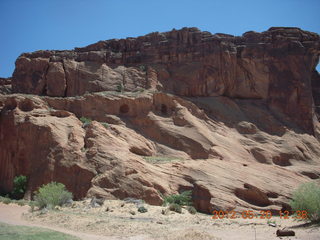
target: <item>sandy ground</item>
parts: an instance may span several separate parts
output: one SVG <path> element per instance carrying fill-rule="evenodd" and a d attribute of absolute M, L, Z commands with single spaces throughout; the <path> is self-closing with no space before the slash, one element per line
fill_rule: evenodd
<path fill-rule="evenodd" d="M 116 239 L 118 238 L 114 238 L 97 235 L 73 231 L 68 229 L 69 228 L 62 228 L 55 226 L 38 222 L 35 222 L 29 221 L 23 218 L 23 216 L 29 212 L 30 207 L 28 206 L 21 206 L 14 204 L 7 205 L 2 203 L 0 203 L 0 222 L 1 222 L 14 225 L 21 225 L 33 227 L 42 227 L 56 231 L 57 231 L 76 236 L 84 240 L 90 240 L 88 239 L 97 240 L 111 240 Z"/>
<path fill-rule="evenodd" d="M 29 207 L 22 207 L 12 204 L 8 205 L 0 204 L 0 221 L 11 224 L 43 227 L 81 237 L 81 239 L 104 240 L 117 240 L 121 239 L 140 240 L 176 240 L 180 239 L 189 240 L 205 240 L 209 239 L 238 240 L 266 240 L 279 239 L 275 234 L 277 229 L 287 228 L 295 231 L 296 236 L 292 237 L 284 237 L 281 239 L 320 240 L 320 230 L 319 225 L 303 226 L 303 222 L 299 222 L 291 219 L 281 219 L 278 217 L 272 217 L 271 221 L 277 223 L 276 228 L 269 225 L 267 219 L 243 219 L 239 217 L 236 219 L 212 219 L 210 215 L 200 214 L 192 215 L 184 209 L 182 214 L 171 212 L 166 216 L 161 213 L 166 207 L 144 205 L 149 211 L 145 213 L 138 213 L 136 204 L 116 200 L 105 201 L 101 207 L 92 208 L 89 204 L 90 200 L 80 202 L 74 202 L 71 207 L 66 207 L 53 211 L 36 211 L 32 213 L 28 211 Z"/>

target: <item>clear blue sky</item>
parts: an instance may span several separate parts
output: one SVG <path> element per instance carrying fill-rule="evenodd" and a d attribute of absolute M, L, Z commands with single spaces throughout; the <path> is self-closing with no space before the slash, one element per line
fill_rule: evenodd
<path fill-rule="evenodd" d="M 296 26 L 309 31 L 320 33 L 320 0 L 224 0 L 220 1 L 212 0 L 0 0 L 0 77 L 7 77 L 12 75 L 16 58 L 22 53 L 43 49 L 70 49 L 83 46 L 102 40 L 117 38 L 134 37 L 156 31 L 168 31 L 174 28 L 190 27 L 194 26 L 213 33 L 219 32 L 240 35 L 248 30 L 264 31 L 273 26 Z"/>

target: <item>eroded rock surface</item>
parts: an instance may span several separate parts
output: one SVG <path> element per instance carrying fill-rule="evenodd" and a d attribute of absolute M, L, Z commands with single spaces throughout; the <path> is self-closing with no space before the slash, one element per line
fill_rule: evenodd
<path fill-rule="evenodd" d="M 193 28 L 184 28 L 164 33 L 152 33 L 141 37 L 104 41 L 70 51 L 41 51 L 23 54 L 16 60 L 16 68 L 12 78 L 12 87 L 15 94 L 0 95 L 0 191 L 5 192 L 11 191 L 13 178 L 21 173 L 29 178 L 28 189 L 29 195 L 43 183 L 57 181 L 64 183 L 76 198 L 95 195 L 111 199 L 131 197 L 143 199 L 152 204 L 161 204 L 163 195 L 191 189 L 195 207 L 200 211 L 209 213 L 213 210 L 241 210 L 250 208 L 276 211 L 286 209 L 293 189 L 303 182 L 320 178 L 320 131 L 318 119 L 320 99 L 319 74 L 315 69 L 320 53 L 319 35 L 296 28 L 272 28 L 262 33 L 248 32 L 239 37 L 223 34 L 213 34 Z M 80 117 L 92 118 L 92 123 L 81 123 Z"/>
<path fill-rule="evenodd" d="M 249 208 L 279 210 L 286 206 L 292 190 L 302 182 L 312 179 L 318 179 L 320 175 L 320 163 L 318 157 L 320 153 L 320 146 L 316 137 L 291 130 L 256 103 L 249 103 L 245 100 L 225 101 L 225 97 L 212 97 L 201 99 L 203 107 L 207 102 L 205 110 L 200 110 L 196 104 L 176 96 L 146 91 L 142 93 L 117 94 L 110 92 L 104 92 L 68 98 L 37 97 L 26 95 L 10 95 L 1 97 L 1 119 L 0 124 L 1 136 L 1 190 L 11 190 L 13 177 L 20 174 L 27 175 L 30 180 L 28 189 L 34 190 L 43 183 L 53 180 L 63 182 L 78 198 L 95 195 L 111 199 L 131 197 L 143 199 L 152 204 L 161 204 L 163 195 L 185 190 L 192 190 L 194 203 L 198 210 L 209 213 L 213 209 L 244 209 Z M 78 120 L 82 115 L 95 121 L 89 124 L 83 124 Z M 268 123 L 274 128 L 260 128 Z M 155 165 L 151 160 L 160 159 Z M 217 117 L 209 117 L 214 112 Z M 122 113 L 123 106 L 128 110 Z M 235 113 L 233 117 L 227 113 Z M 215 108 L 220 105 L 220 109 Z"/>
<path fill-rule="evenodd" d="M 179 95 L 186 96 L 227 96 L 233 98 L 266 100 L 270 108 L 288 115 L 293 121 L 309 133 L 314 135 L 313 104 L 311 82 L 312 77 L 319 58 L 320 46 L 320 40 L 319 35 L 296 28 L 271 28 L 263 33 L 247 32 L 240 37 L 224 34 L 212 34 L 208 32 L 202 32 L 196 28 L 185 28 L 163 33 L 156 32 L 141 37 L 116 40 L 101 41 L 83 48 L 76 48 L 72 51 L 40 51 L 32 53 L 24 53 L 16 60 L 16 67 L 13 77 L 13 88 L 15 92 L 54 96 L 72 96 L 81 95 L 87 92 L 95 92 L 107 90 L 116 90 L 119 86 L 123 85 L 124 90 L 131 91 L 143 88 L 159 89 Z"/>
<path fill-rule="evenodd" d="M 8 94 L 12 93 L 11 78 L 0 78 L 0 94 Z"/>

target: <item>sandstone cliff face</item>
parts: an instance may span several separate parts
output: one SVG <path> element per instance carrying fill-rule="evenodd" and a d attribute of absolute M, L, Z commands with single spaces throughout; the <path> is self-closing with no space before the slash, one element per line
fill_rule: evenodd
<path fill-rule="evenodd" d="M 94 175 L 94 170 L 83 167 L 85 164 L 81 156 L 80 148 L 83 146 L 83 132 L 80 121 L 70 113 L 59 111 L 53 111 L 49 112 L 43 101 L 35 97 L 10 96 L 0 99 L 2 107 L 0 122 L 0 138 L 1 146 L 0 157 L 1 161 L 0 188 L 3 192 L 9 192 L 12 188 L 13 178 L 18 175 L 22 174 L 29 177 L 29 194 L 36 190 L 42 184 L 55 180 L 64 182 L 68 188 L 73 189 L 74 196 L 78 198 L 85 196 L 90 186 L 90 182 Z"/>
<path fill-rule="evenodd" d="M 190 99 L 194 102 L 165 94 L 146 91 L 142 93 L 120 93 L 104 92 L 69 98 L 33 97 L 29 95 L 10 95 L 0 97 L 1 109 L 0 134 L 1 140 L 1 160 L 0 165 L 1 189 L 9 191 L 12 187 L 12 181 L 15 175 L 24 174 L 30 179 L 28 188 L 30 193 L 42 184 L 53 180 L 62 182 L 79 198 L 96 195 L 112 199 L 130 197 L 141 198 L 151 204 L 161 204 L 163 195 L 185 190 L 192 190 L 194 203 L 199 211 L 210 213 L 214 209 L 234 209 L 241 210 L 249 208 L 278 210 L 285 209 L 292 190 L 302 182 L 320 177 L 320 163 L 318 157 L 320 153 L 320 143 L 312 136 L 291 131 L 290 121 L 287 125 L 271 114 L 263 102 L 252 102 L 245 100 L 232 100 L 225 97 L 214 97 Z M 83 116 L 96 120 L 88 125 L 83 125 L 77 118 Z"/>
<path fill-rule="evenodd" d="M 294 28 L 272 28 L 262 33 L 248 32 L 239 37 L 223 34 L 211 34 L 192 27 L 164 33 L 152 33 L 142 37 L 104 41 L 71 51 L 41 51 L 23 54 L 16 60 L 16 67 L 12 80 L 12 89 L 17 94 L 0 95 L 0 191 L 11 191 L 13 178 L 21 173 L 29 178 L 28 195 L 43 183 L 54 181 L 62 182 L 78 198 L 95 195 L 113 198 L 135 197 L 143 199 L 152 204 L 161 204 L 162 196 L 184 190 L 192 190 L 194 204 L 198 210 L 209 213 L 214 209 L 239 210 L 248 208 L 278 210 L 287 208 L 292 190 L 303 182 L 320 177 L 320 156 L 318 109 L 320 103 L 319 76 L 315 69 L 320 53 L 319 35 Z M 82 124 L 78 119 L 83 116 L 95 120 L 90 124 Z"/>
<path fill-rule="evenodd" d="M 314 134 L 313 112 L 311 110 L 313 106 L 311 78 L 319 58 L 320 46 L 320 40 L 319 35 L 296 28 L 271 28 L 267 31 L 262 33 L 248 32 L 239 37 L 223 34 L 211 34 L 207 32 L 202 32 L 196 28 L 185 28 L 164 33 L 152 33 L 142 37 L 117 40 L 101 41 L 83 48 L 77 48 L 72 51 L 41 51 L 23 54 L 16 60 L 16 69 L 13 75 L 13 90 L 17 92 L 53 96 L 72 96 L 81 95 L 87 92 L 94 92 L 106 90 L 115 90 L 119 84 L 123 84 L 126 91 L 131 91 L 138 88 L 154 88 L 184 96 L 225 96 L 244 99 L 263 99 L 268 102 L 268 106 L 289 116 L 292 120 L 309 133 Z"/>
<path fill-rule="evenodd" d="M 0 94 L 10 94 L 12 92 L 11 79 L 12 78 L 0 78 Z"/>

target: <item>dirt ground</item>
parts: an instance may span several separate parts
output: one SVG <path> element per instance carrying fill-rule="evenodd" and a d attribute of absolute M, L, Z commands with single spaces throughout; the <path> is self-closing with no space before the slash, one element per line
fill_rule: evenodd
<path fill-rule="evenodd" d="M 231 240 L 235 239 L 240 240 L 263 240 L 282 239 L 276 236 L 276 230 L 286 228 L 295 231 L 295 237 L 281 237 L 285 239 L 316 240 L 320 239 L 320 230 L 319 225 L 307 225 L 302 222 L 291 219 L 283 219 L 273 216 L 269 221 L 266 219 L 245 219 L 238 217 L 235 219 L 212 219 L 212 216 L 199 213 L 192 215 L 184 208 L 181 214 L 170 211 L 167 215 L 161 213 L 167 208 L 156 206 L 144 205 L 149 211 L 145 213 L 141 213 L 137 211 L 138 205 L 135 203 L 128 203 L 118 200 L 106 200 L 102 206 L 92 207 L 89 200 L 85 200 L 80 202 L 74 202 L 71 206 L 49 211 L 45 210 L 30 212 L 30 208 L 26 206 L 22 207 L 14 204 L 6 205 L 0 203 L 0 221 L 11 224 L 43 227 L 77 236 L 82 239 L 93 240 L 118 240 L 122 239 L 139 240 L 203 240 L 216 239 Z M 276 223 L 276 227 L 270 226 L 270 222 Z"/>

